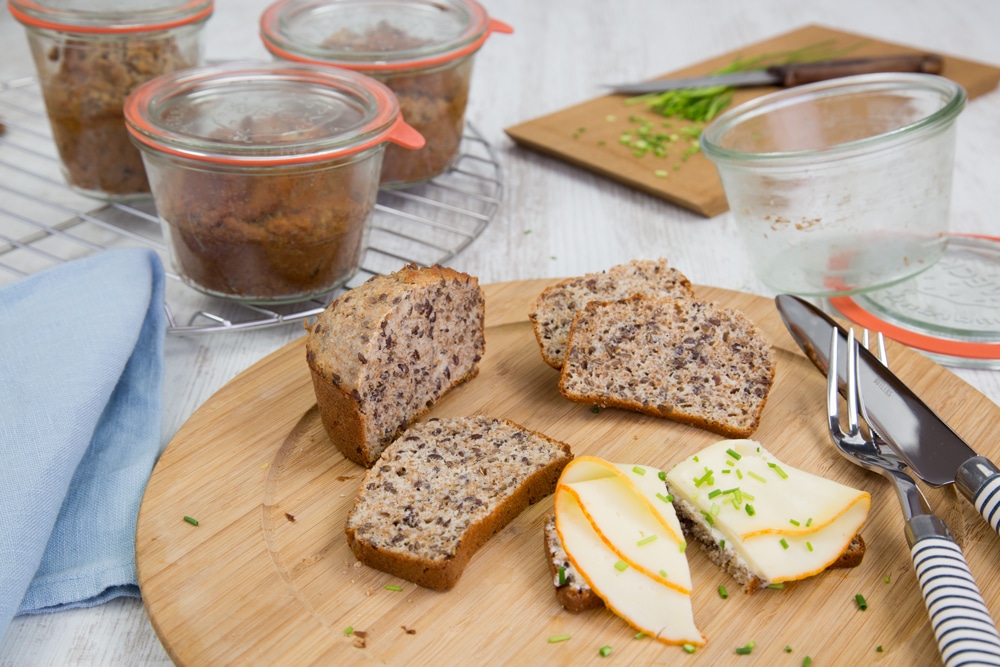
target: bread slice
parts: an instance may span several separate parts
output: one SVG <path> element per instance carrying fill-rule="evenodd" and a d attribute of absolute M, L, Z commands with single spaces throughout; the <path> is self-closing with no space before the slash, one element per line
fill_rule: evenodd
<path fill-rule="evenodd" d="M 435 590 L 448 590 L 455 585 L 473 554 L 491 537 L 532 504 L 553 493 L 561 471 L 573 457 L 569 446 L 505 420 L 481 416 L 450 419 L 432 419 L 414 425 L 386 449 L 375 466 L 367 472 L 346 524 L 347 539 L 356 557 L 364 564 Z"/>
<path fill-rule="evenodd" d="M 605 272 L 587 274 L 581 277 L 571 278 L 546 288 L 537 298 L 533 304 L 529 315 L 544 361 L 555 368 L 561 368 L 572 321 L 577 312 L 584 309 L 588 303 L 595 301 L 615 301 L 639 294 L 654 297 L 694 297 L 690 282 L 682 273 L 667 265 L 667 259 L 637 260 L 612 267 Z"/>
<path fill-rule="evenodd" d="M 590 587 L 584 578 L 575 570 L 564 549 L 556 528 L 554 514 L 547 517 L 543 530 L 545 551 L 552 576 L 557 599 L 566 610 L 573 613 L 578 613 L 592 609 L 601 608 L 605 606 L 603 601 Z"/>
<path fill-rule="evenodd" d="M 754 324 L 741 312 L 693 299 L 661 299 L 634 297 L 620 301 L 590 304 L 574 318 L 559 385 L 560 392 L 571 401 L 605 407 L 620 407 L 693 425 L 727 437 L 745 437 L 756 431 L 775 375 L 775 361 L 771 346 Z"/>
<path fill-rule="evenodd" d="M 478 373 L 478 364 L 484 352 L 484 298 L 476 278 L 442 266 L 420 268 L 411 264 L 392 274 L 376 276 L 332 302 L 308 330 L 306 353 L 322 422 L 331 440 L 348 458 L 369 468 L 385 448 L 406 426 L 429 409 L 447 391 Z"/>
<path fill-rule="evenodd" d="M 759 589 L 767 587 L 771 582 L 752 571 L 731 546 L 721 546 L 704 519 L 690 503 L 675 498 L 674 505 L 686 537 L 691 541 L 697 541 L 710 560 L 735 579 L 746 593 L 750 594 Z M 830 564 L 826 569 L 852 568 L 861 564 L 866 551 L 866 543 L 860 534 L 856 534 L 837 560 Z"/>

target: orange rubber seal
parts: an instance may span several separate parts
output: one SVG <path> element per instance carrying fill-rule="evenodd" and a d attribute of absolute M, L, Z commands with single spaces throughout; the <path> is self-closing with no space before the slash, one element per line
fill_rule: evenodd
<path fill-rule="evenodd" d="M 176 9 L 181 15 L 176 19 L 148 24 L 108 25 L 85 25 L 59 22 L 45 19 L 33 14 L 26 13 L 9 1 L 8 8 L 13 17 L 24 25 L 36 28 L 58 31 L 66 31 L 90 34 L 128 34 L 164 30 L 194 23 L 209 18 L 214 10 L 214 3 L 210 3 L 203 9 L 191 14 L 183 14 L 183 10 L 196 8 L 203 4 L 203 0 L 191 0 Z M 18 3 L 24 8 L 37 10 L 40 14 L 50 11 L 31 0 L 22 0 Z"/>

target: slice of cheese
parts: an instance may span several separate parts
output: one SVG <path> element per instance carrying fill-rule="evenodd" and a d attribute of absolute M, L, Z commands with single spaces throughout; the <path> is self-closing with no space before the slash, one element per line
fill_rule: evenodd
<path fill-rule="evenodd" d="M 842 554 L 865 521 L 870 507 L 870 494 L 783 464 L 756 442 L 749 440 L 729 440 L 716 443 L 677 465 L 667 473 L 667 483 L 678 500 L 691 506 L 693 514 L 706 524 L 722 547 L 734 550 L 754 574 L 765 581 L 776 583 L 800 579 L 822 572 Z"/>
<path fill-rule="evenodd" d="M 656 469 L 612 464 L 594 457 L 578 457 L 564 470 L 555 494 L 556 528 L 569 560 L 607 607 L 637 629 L 667 643 L 704 644 L 704 638 L 694 624 L 690 595 L 691 583 L 681 530 L 672 505 L 664 495 L 665 487 Z"/>

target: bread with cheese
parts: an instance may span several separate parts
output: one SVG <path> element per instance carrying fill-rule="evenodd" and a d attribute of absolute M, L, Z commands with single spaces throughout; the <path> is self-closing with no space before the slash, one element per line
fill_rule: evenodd
<path fill-rule="evenodd" d="M 384 451 L 374 467 L 367 471 L 347 520 L 346 533 L 351 550 L 362 563 L 434 590 L 448 590 L 456 584 L 474 553 L 494 535 L 530 505 L 553 493 L 561 471 L 573 457 L 569 446 L 506 420 L 478 416 L 447 419 L 433 418 L 410 427 Z"/>
<path fill-rule="evenodd" d="M 572 613 L 578 613 L 589 610 L 604 607 L 604 603 L 575 568 L 567 555 L 557 532 L 555 522 L 555 514 L 547 518 L 543 531 L 546 557 L 552 577 L 557 599 L 566 610 Z"/>
<path fill-rule="evenodd" d="M 714 444 L 673 467 L 666 475 L 665 483 L 684 531 L 689 539 L 698 541 L 710 559 L 732 576 L 748 594 L 769 585 L 799 580 L 836 567 L 855 567 L 861 563 L 866 547 L 859 531 L 865 522 L 870 505 L 870 494 L 783 464 L 753 440 L 728 440 Z"/>
<path fill-rule="evenodd" d="M 561 368 L 573 318 L 577 312 L 584 309 L 588 303 L 596 301 L 615 301 L 639 294 L 654 297 L 694 297 L 690 281 L 679 271 L 669 266 L 667 260 L 662 258 L 655 260 L 634 260 L 624 264 L 614 266 L 603 272 L 592 273 L 564 280 L 545 289 L 534 302 L 528 315 L 544 361 L 555 368 Z"/>
<path fill-rule="evenodd" d="M 421 268 L 411 264 L 392 274 L 376 276 L 336 299 L 319 315 L 307 334 L 306 356 L 323 425 L 331 440 L 346 457 L 369 468 L 385 448 L 408 424 L 427 411 L 444 393 L 478 374 L 478 364 L 485 350 L 484 325 L 484 298 L 476 278 L 441 266 Z"/>
<path fill-rule="evenodd" d="M 747 437 L 757 429 L 775 375 L 775 358 L 770 344 L 756 326 L 742 312 L 693 299 L 635 297 L 615 302 L 592 302 L 574 317 L 559 384 L 560 392 L 571 401 L 598 406 L 624 408 L 696 426 L 726 437 Z"/>

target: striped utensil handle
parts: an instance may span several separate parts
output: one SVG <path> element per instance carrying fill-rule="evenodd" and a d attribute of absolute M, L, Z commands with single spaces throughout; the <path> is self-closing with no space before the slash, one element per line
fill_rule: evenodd
<path fill-rule="evenodd" d="M 954 541 L 942 536 L 929 536 L 915 542 L 911 548 L 911 555 L 944 665 L 948 667 L 979 665 L 1000 665 L 1000 636 L 960 549 Z"/>

